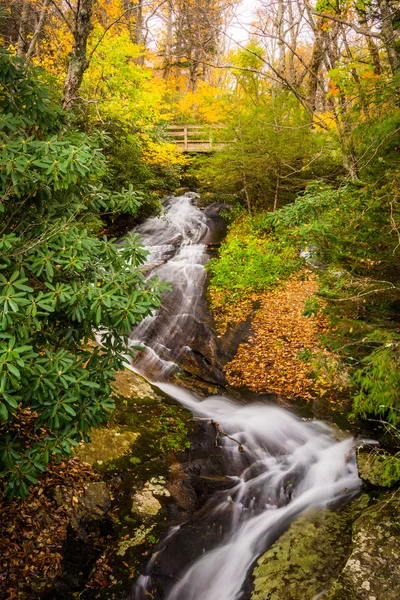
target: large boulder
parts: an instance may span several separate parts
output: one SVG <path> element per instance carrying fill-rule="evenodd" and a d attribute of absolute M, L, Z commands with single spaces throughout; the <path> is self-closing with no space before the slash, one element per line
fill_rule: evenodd
<path fill-rule="evenodd" d="M 312 600 L 331 586 L 345 564 L 351 542 L 351 527 L 352 511 L 347 507 L 340 512 L 321 511 L 301 517 L 295 521 L 287 531 L 261 556 L 253 573 L 254 579 L 254 590 L 250 600 Z M 359 507 L 368 503 L 368 497 L 363 497 L 357 501 Z"/>
<path fill-rule="evenodd" d="M 355 521 L 353 528 L 352 551 L 344 567 L 343 571 L 327 596 L 327 600 L 398 600 L 400 596 L 400 498 L 392 493 L 368 509 Z"/>

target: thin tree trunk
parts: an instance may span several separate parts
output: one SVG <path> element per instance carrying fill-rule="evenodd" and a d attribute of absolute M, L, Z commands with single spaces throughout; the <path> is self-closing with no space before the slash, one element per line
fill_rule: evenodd
<path fill-rule="evenodd" d="M 238 123 L 238 131 L 239 135 L 238 138 L 240 142 L 241 152 L 242 179 L 243 187 L 244 192 L 247 206 L 248 213 L 251 217 L 252 213 L 251 200 L 248 190 L 246 171 L 245 167 L 245 163 L 243 143 L 243 138 L 241 122 L 239 116 Z"/>
<path fill-rule="evenodd" d="M 297 49 L 297 37 L 295 29 L 294 17 L 293 12 L 293 4 L 292 0 L 289 0 L 288 5 L 289 30 L 290 32 L 290 48 L 288 57 L 289 71 L 289 77 L 292 84 L 296 86 L 296 75 L 294 63 L 294 56 Z"/>
<path fill-rule="evenodd" d="M 166 39 L 164 63 L 163 76 L 166 81 L 169 79 L 171 68 L 172 51 L 173 39 L 173 21 L 172 0 L 169 0 L 167 6 L 166 29 Z"/>
<path fill-rule="evenodd" d="M 24 0 L 21 11 L 20 24 L 18 30 L 17 55 L 20 57 L 24 57 L 27 40 L 26 39 L 27 28 L 29 12 L 29 8 L 30 8 L 28 0 Z"/>
<path fill-rule="evenodd" d="M 399 39 L 399 33 L 397 29 L 395 32 L 392 19 L 394 16 L 391 11 L 389 0 L 378 0 L 378 4 L 380 8 L 381 16 L 381 34 L 388 57 L 389 63 L 393 74 L 397 73 L 399 67 L 400 61 L 399 51 L 397 50 L 397 46 Z"/>
<path fill-rule="evenodd" d="M 278 62 L 279 66 L 278 68 L 281 75 L 284 76 L 285 72 L 285 43 L 284 36 L 285 38 L 284 25 L 284 17 L 285 7 L 284 0 L 278 0 L 278 10 L 276 22 L 276 26 L 278 41 Z"/>
<path fill-rule="evenodd" d="M 312 114 L 313 115 L 315 114 L 317 107 L 317 93 L 319 82 L 319 73 L 323 62 L 324 54 L 322 38 L 322 20 L 319 20 L 316 26 L 315 33 L 315 37 L 311 61 L 309 68 L 309 79 L 308 100 Z"/>
<path fill-rule="evenodd" d="M 375 73 L 379 75 L 382 73 L 382 69 L 380 61 L 379 52 L 378 48 L 372 37 L 367 35 L 366 38 L 366 42 L 368 47 L 372 62 L 375 68 Z M 371 31 L 369 25 L 365 23 L 365 27 L 369 33 Z"/>
<path fill-rule="evenodd" d="M 41 8 L 38 21 L 33 35 L 28 48 L 25 59 L 26 63 L 29 63 L 34 54 L 37 44 L 38 38 L 42 32 L 47 14 L 47 8 L 50 3 L 50 0 L 44 0 L 43 4 Z"/>
<path fill-rule="evenodd" d="M 277 210 L 279 202 L 280 186 L 281 178 L 280 174 L 280 170 L 278 167 L 277 174 L 276 184 L 275 191 L 274 200 L 273 211 L 275 212 Z"/>
<path fill-rule="evenodd" d="M 83 79 L 84 74 L 89 65 L 89 61 L 87 55 L 87 43 L 89 35 L 93 28 L 92 20 L 93 0 L 78 0 L 74 21 L 73 38 L 73 46 L 70 55 L 67 75 L 64 84 L 62 103 L 63 108 L 70 108 L 75 101 Z"/>

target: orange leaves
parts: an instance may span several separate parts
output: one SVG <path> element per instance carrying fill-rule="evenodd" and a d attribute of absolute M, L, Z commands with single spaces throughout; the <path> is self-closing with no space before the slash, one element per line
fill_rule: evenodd
<path fill-rule="evenodd" d="M 219 335 L 223 335 L 229 325 L 233 325 L 245 321 L 251 313 L 254 303 L 263 296 L 259 294 L 248 295 L 234 300 L 235 302 L 226 303 L 226 293 L 222 291 L 212 289 L 210 290 L 211 300 L 211 306 L 215 322 L 215 329 Z"/>
<path fill-rule="evenodd" d="M 261 306 L 252 322 L 253 336 L 244 344 L 240 346 L 235 357 L 224 369 L 229 383 L 235 386 L 247 386 L 257 392 L 263 391 L 274 392 L 285 397 L 300 397 L 307 400 L 311 399 L 314 382 L 309 375 L 310 365 L 302 356 L 320 350 L 317 336 L 326 325 L 324 317 L 303 317 L 304 302 L 316 293 L 318 286 L 315 279 L 312 275 L 307 281 L 289 280 L 281 287 L 269 293 L 260 294 Z"/>
<path fill-rule="evenodd" d="M 25 501 L 18 499 L 8 502 L 0 494 L 0 597 L 10 600 L 31 597 L 32 589 L 46 590 L 61 571 L 62 546 L 67 534 L 67 528 L 70 521 L 69 513 L 78 502 L 77 493 L 82 491 L 85 484 L 99 477 L 90 469 L 92 468 L 75 459 L 57 465 L 54 461 L 49 464 L 47 472 L 39 475 L 37 485 L 33 487 L 29 498 Z M 62 497 L 66 502 L 57 506 L 56 496 Z"/>
<path fill-rule="evenodd" d="M 329 80 L 328 85 L 328 92 L 331 97 L 335 97 L 339 96 L 341 92 L 340 91 L 339 87 L 331 80 Z"/>

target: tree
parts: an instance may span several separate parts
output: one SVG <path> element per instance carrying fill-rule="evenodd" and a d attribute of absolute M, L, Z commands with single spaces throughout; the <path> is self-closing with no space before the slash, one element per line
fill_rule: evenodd
<path fill-rule="evenodd" d="M 50 100 L 48 90 L 40 80 L 40 73 L 2 50 L 0 54 L 0 137 L 2 141 L 0 157 L 0 254 L 0 403 L 2 476 L 7 479 L 6 494 L 10 497 L 27 495 L 29 485 L 35 483 L 37 473 L 44 470 L 53 456 L 70 455 L 78 440 L 87 439 L 91 429 L 106 419 L 112 409 L 111 382 L 129 355 L 128 336 L 133 326 L 159 306 L 163 285 L 145 279 L 139 267 L 144 263 L 146 254 L 135 237 L 127 237 L 122 246 L 95 234 L 101 227 L 100 214 L 137 213 L 141 195 L 131 189 L 111 193 L 101 182 L 106 172 L 106 161 L 98 145 L 108 143 L 105 138 L 88 136 L 74 129 L 64 112 Z M 31 432 L 19 427 L 20 421 L 27 414 L 33 424 Z M 102 348 L 89 344 L 95 340 L 96 332 L 102 336 Z"/>
<path fill-rule="evenodd" d="M 68 69 L 63 88 L 62 104 L 64 108 L 70 108 L 72 104 L 75 100 L 83 79 L 83 76 L 89 65 L 90 60 L 87 55 L 87 48 L 88 38 L 93 28 L 92 18 L 93 6 L 93 0 L 78 0 L 75 7 L 71 12 L 73 21 L 70 27 L 73 38 L 73 42 L 68 64 Z"/>

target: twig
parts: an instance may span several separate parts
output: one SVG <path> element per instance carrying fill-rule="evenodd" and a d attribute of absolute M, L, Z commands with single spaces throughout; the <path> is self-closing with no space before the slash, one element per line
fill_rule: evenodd
<path fill-rule="evenodd" d="M 218 448 L 218 439 L 220 435 L 224 435 L 224 436 L 238 444 L 238 448 L 239 452 L 245 452 L 245 449 L 241 442 L 231 436 L 222 430 L 219 424 L 219 423 L 212 419 L 207 418 L 195 417 L 194 416 L 193 420 L 203 421 L 207 421 L 211 424 L 214 425 L 217 431 L 216 435 L 215 444 Z"/>

